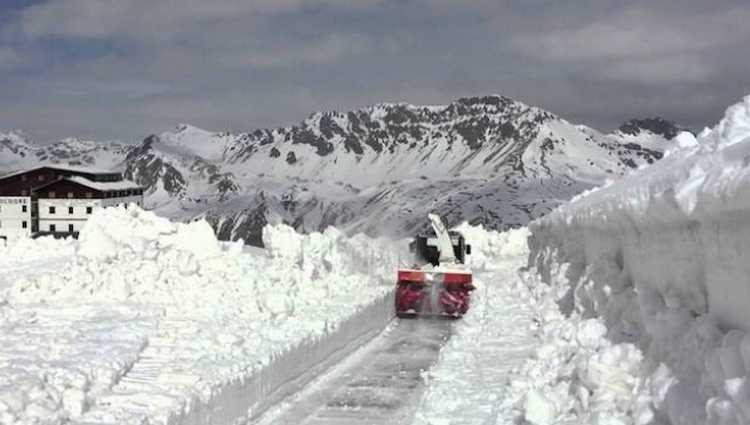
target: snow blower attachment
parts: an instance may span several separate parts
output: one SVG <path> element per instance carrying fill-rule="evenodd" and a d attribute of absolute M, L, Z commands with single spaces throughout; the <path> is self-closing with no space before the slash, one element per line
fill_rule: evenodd
<path fill-rule="evenodd" d="M 471 254 L 471 248 L 460 233 L 448 231 L 440 218 L 433 214 L 429 214 L 434 234 L 418 235 L 410 244 L 410 250 L 415 256 L 415 266 L 408 268 L 399 268 L 396 295 L 396 311 L 399 316 L 433 315 L 459 317 L 468 311 L 471 290 L 475 289 L 472 283 L 472 274 L 465 264 L 466 256 Z"/>

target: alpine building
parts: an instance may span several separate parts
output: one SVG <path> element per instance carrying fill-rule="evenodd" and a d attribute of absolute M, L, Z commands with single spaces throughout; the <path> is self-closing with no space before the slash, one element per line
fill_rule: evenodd
<path fill-rule="evenodd" d="M 42 235 L 65 236 L 77 236 L 80 230 L 95 209 L 104 207 L 133 204 L 143 206 L 143 188 L 123 178 L 122 173 L 56 165 L 46 165 L 0 176 L 0 239 L 10 240 L 22 237 L 34 237 Z"/>

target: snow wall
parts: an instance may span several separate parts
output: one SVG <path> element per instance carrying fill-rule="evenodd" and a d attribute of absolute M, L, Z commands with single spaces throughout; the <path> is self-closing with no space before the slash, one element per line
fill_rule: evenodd
<path fill-rule="evenodd" d="M 749 95 L 740 103 L 728 109 L 723 120 L 712 130 L 705 130 L 697 138 L 686 132 L 677 137 L 678 144 L 662 161 L 614 183 L 582 195 L 543 218 L 530 224 L 529 265 L 540 273 L 543 281 L 555 285 L 564 282 L 557 301 L 566 314 L 579 314 L 585 317 L 601 317 L 607 325 L 609 338 L 615 342 L 633 342 L 644 351 L 646 368 L 643 379 L 663 374 L 665 366 L 672 378 L 658 389 L 655 417 L 648 423 L 669 424 L 750 424 L 750 207 L 750 99 Z"/>
<path fill-rule="evenodd" d="M 233 424 L 240 420 L 252 420 L 257 418 L 268 409 L 296 393 L 305 385 L 379 334 L 391 321 L 395 315 L 393 294 L 387 294 L 339 324 L 337 329 L 322 336 L 309 338 L 273 359 L 267 366 L 249 376 L 244 376 L 229 382 L 223 383 L 222 387 L 207 400 L 202 400 L 189 411 L 184 411 L 170 422 L 176 424 Z"/>
<path fill-rule="evenodd" d="M 219 243 L 207 222 L 175 223 L 132 205 L 128 208 L 108 208 L 94 212 L 77 241 L 46 238 L 20 241 L 0 249 L 0 355 L 0 423 L 81 424 L 147 423 L 154 424 L 236 424 L 258 416 L 383 330 L 394 316 L 393 292 L 395 273 L 402 244 L 386 239 L 373 239 L 362 235 L 348 236 L 334 228 L 304 236 L 285 225 L 264 228 L 265 249 L 245 248 L 241 242 Z M 29 254 L 39 261 L 26 261 Z"/>

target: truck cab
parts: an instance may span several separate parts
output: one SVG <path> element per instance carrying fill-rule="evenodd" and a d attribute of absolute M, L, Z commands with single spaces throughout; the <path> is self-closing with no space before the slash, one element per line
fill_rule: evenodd
<path fill-rule="evenodd" d="M 436 267 L 440 265 L 440 252 L 437 243 L 437 237 L 433 234 L 420 234 L 415 237 L 413 241 L 409 244 L 409 249 L 415 256 L 415 258 Z M 467 244 L 464 237 L 461 233 L 454 231 L 450 231 L 449 235 L 453 251 L 453 255 L 457 263 L 462 264 L 466 264 L 466 255 L 471 255 L 471 245 Z"/>

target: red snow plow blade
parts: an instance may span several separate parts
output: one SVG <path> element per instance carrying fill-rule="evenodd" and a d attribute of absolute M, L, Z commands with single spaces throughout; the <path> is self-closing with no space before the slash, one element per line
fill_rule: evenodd
<path fill-rule="evenodd" d="M 467 271 L 432 271 L 410 270 L 398 270 L 398 286 L 396 292 L 396 312 L 400 316 L 430 315 L 460 317 L 468 311 L 471 291 L 475 289 L 472 283 L 472 274 Z"/>

